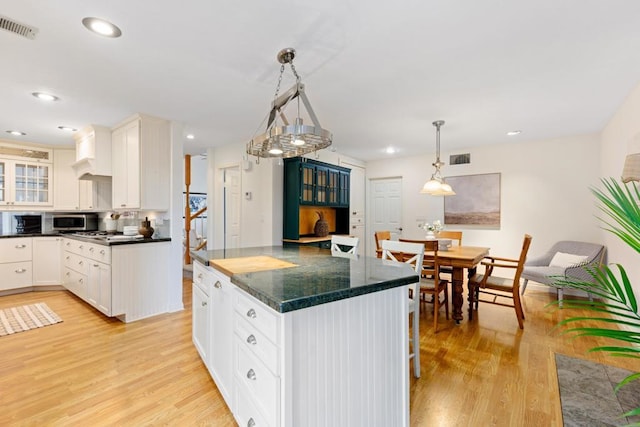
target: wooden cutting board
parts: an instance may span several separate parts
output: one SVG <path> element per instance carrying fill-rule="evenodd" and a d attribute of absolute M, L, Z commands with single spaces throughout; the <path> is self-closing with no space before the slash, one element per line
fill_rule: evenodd
<path fill-rule="evenodd" d="M 281 260 L 268 256 L 253 256 L 251 257 L 246 257 L 222 259 L 210 259 L 209 264 L 226 275 L 230 276 L 234 274 L 238 274 L 287 268 L 298 266 L 292 263 Z"/>

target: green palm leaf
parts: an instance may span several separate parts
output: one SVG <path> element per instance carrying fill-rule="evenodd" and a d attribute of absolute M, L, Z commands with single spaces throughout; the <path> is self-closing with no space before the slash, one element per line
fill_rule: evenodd
<path fill-rule="evenodd" d="M 586 336 L 607 338 L 627 345 L 608 345 L 594 347 L 588 351 L 607 352 L 610 356 L 640 358 L 640 318 L 637 300 L 625 269 L 620 264 L 614 264 L 615 270 L 606 265 L 598 269 L 587 270 L 594 282 L 588 282 L 567 278 L 557 278 L 553 285 L 572 288 L 587 292 L 598 299 L 593 301 L 575 300 L 564 300 L 565 309 L 580 309 L 593 312 L 595 316 L 570 317 L 559 322 L 556 328 L 569 327 L 562 333 L 571 334 L 576 338 Z M 640 191 L 634 183 L 621 185 L 612 178 L 601 180 L 605 190 L 590 189 L 600 203 L 598 207 L 605 216 L 599 220 L 606 225 L 603 228 L 617 236 L 631 248 L 640 253 Z M 623 386 L 640 378 L 640 373 L 634 373 L 620 382 L 615 388 L 616 392 Z M 640 407 L 622 415 L 627 417 L 640 415 Z M 581 327 L 573 325 L 582 322 L 592 322 L 598 326 Z M 600 317 L 595 314 L 607 314 L 607 317 Z"/>

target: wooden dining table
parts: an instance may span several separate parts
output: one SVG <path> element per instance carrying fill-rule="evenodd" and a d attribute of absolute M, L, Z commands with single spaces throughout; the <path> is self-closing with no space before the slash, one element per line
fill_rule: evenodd
<path fill-rule="evenodd" d="M 482 259 L 489 255 L 490 248 L 486 247 L 466 246 L 452 246 L 447 250 L 438 250 L 438 264 L 442 266 L 448 266 L 452 267 L 452 289 L 451 293 L 452 305 L 452 317 L 458 324 L 463 319 L 462 308 L 464 300 L 463 296 L 464 280 L 464 270 L 467 269 L 469 278 L 476 272 L 476 268 Z M 382 256 L 382 250 L 375 250 L 378 257 Z"/>
<path fill-rule="evenodd" d="M 452 317 L 458 324 L 463 318 L 462 312 L 463 298 L 464 269 L 467 269 L 469 277 L 475 273 L 477 266 L 483 258 L 489 255 L 489 247 L 463 246 L 453 246 L 445 251 L 438 251 L 438 264 L 444 266 L 451 266 L 453 271 L 452 278 Z"/>

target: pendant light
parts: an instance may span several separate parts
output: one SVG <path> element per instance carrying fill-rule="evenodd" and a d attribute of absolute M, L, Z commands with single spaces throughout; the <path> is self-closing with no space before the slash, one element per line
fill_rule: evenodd
<path fill-rule="evenodd" d="M 446 164 L 440 160 L 440 128 L 446 123 L 442 120 L 437 120 L 432 123 L 436 128 L 436 161 L 432 164 L 435 168 L 435 171 L 430 178 L 424 185 L 420 193 L 433 195 L 436 196 L 448 196 L 456 194 L 450 185 L 446 183 L 441 174 L 440 168 Z"/>
<path fill-rule="evenodd" d="M 259 158 L 286 158 L 300 156 L 329 147 L 332 142 L 332 135 L 329 131 L 322 128 L 310 104 L 305 92 L 305 87 L 293 64 L 293 60 L 296 53 L 293 48 L 287 48 L 280 51 L 277 56 L 277 60 L 281 65 L 278 83 L 268 116 L 268 120 L 265 132 L 253 138 L 247 145 L 246 152 Z M 296 83 L 283 94 L 279 95 L 280 86 L 286 63 L 290 66 L 292 72 L 296 79 Z M 295 104 L 296 118 L 291 124 L 285 114 L 284 109 L 294 100 L 298 101 Z M 314 126 L 304 124 L 300 112 L 300 100 Z"/>

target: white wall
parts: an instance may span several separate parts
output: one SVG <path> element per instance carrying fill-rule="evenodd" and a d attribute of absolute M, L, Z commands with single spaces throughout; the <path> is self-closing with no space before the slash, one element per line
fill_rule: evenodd
<path fill-rule="evenodd" d="M 640 122 L 638 118 L 640 114 L 640 84 L 629 95 L 602 132 L 602 143 L 600 148 L 601 164 L 601 176 L 606 178 L 613 177 L 619 182 L 628 148 L 632 139 L 640 134 Z M 640 264 L 638 260 L 638 253 L 630 248 L 612 233 L 601 231 L 601 238 L 608 247 L 608 260 L 623 265 L 633 286 L 636 296 L 640 296 Z M 600 184 L 597 188 L 603 188 Z"/>
<path fill-rule="evenodd" d="M 444 226 L 449 229 L 464 230 L 463 243 L 467 245 L 491 247 L 491 253 L 498 256 L 518 257 L 524 233 L 532 234 L 533 238 L 529 253 L 530 257 L 545 252 L 555 241 L 571 239 L 594 242 L 603 241 L 594 216 L 595 211 L 594 202 L 588 188 L 599 181 L 599 135 L 585 135 L 526 143 L 518 142 L 458 150 L 454 153 L 444 153 L 443 160 L 448 160 L 450 154 L 470 152 L 471 156 L 471 165 L 445 165 L 442 170 L 444 176 L 454 176 L 501 172 L 501 225 L 499 229 L 488 229 L 478 226 Z M 423 238 L 424 232 L 417 227 L 416 218 L 426 218 L 430 223 L 435 219 L 444 220 L 444 197 L 418 194 L 424 183 L 431 176 L 435 154 L 426 156 L 396 159 L 392 158 L 367 163 L 367 178 L 403 177 L 403 235 L 408 238 Z M 442 143 L 446 148 L 446 137 Z"/>
<path fill-rule="evenodd" d="M 277 160 L 263 159 L 257 165 L 253 156 L 249 160 L 249 168 L 247 169 L 245 145 L 240 143 L 208 149 L 208 162 L 209 200 L 211 200 L 208 227 L 208 249 L 219 249 L 224 247 L 223 218 L 223 168 L 239 165 L 241 173 L 241 193 L 251 192 L 251 199 L 242 198 L 241 215 L 241 247 L 281 245 L 282 229 L 283 167 L 279 165 Z"/>

